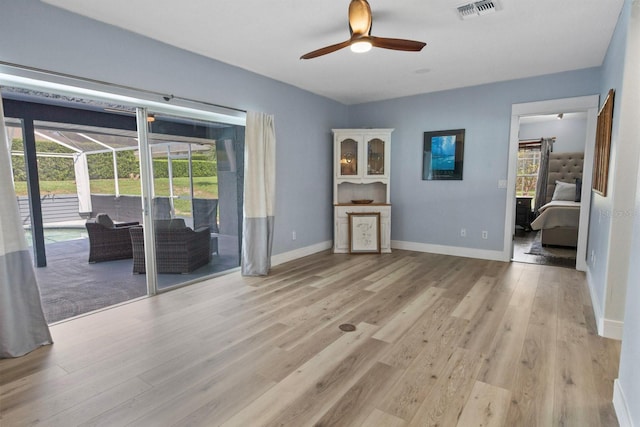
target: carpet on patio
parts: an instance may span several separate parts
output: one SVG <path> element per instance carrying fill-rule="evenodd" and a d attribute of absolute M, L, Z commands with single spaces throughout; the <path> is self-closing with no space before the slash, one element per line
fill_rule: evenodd
<path fill-rule="evenodd" d="M 92 311 L 103 308 L 146 295 L 146 283 L 145 276 L 132 274 L 132 259 L 103 262 L 92 264 L 88 263 L 89 244 L 88 239 L 79 239 L 46 245 L 47 267 L 35 268 L 45 315 L 48 323 L 52 323 Z"/>

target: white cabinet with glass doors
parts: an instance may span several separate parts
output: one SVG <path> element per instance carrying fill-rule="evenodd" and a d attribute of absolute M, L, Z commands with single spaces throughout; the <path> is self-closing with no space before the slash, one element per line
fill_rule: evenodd
<path fill-rule="evenodd" d="M 333 129 L 334 139 L 334 253 L 349 253 L 349 234 L 348 213 L 380 212 L 380 246 L 381 252 L 391 252 L 390 243 L 390 219 L 391 213 L 389 180 L 390 176 L 390 153 L 391 133 L 394 129 Z"/>

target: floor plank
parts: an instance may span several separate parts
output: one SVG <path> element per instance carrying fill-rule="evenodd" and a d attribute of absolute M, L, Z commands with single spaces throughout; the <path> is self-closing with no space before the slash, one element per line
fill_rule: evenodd
<path fill-rule="evenodd" d="M 407 424 L 402 419 L 398 418 L 377 409 L 373 409 L 375 410 L 371 413 L 362 424 L 361 427 L 401 427 Z"/>
<path fill-rule="evenodd" d="M 356 332 L 344 335 L 321 351 L 314 357 L 298 368 L 264 394 L 244 408 L 230 419 L 223 423 L 224 426 L 254 426 L 263 425 L 285 411 L 288 406 L 296 399 L 299 393 L 315 386 L 324 375 L 339 364 L 345 356 L 353 352 L 360 346 L 367 342 L 378 327 L 364 323 L 359 323 Z"/>
<path fill-rule="evenodd" d="M 433 287 L 429 287 L 411 301 L 395 316 L 391 319 L 373 335 L 373 338 L 387 342 L 392 343 L 398 339 L 415 323 L 417 319 L 421 317 L 425 310 L 435 303 L 445 290 Z"/>
<path fill-rule="evenodd" d="M 395 415 L 408 421 L 413 418 L 438 382 L 442 382 L 442 378 L 446 373 L 446 367 L 450 362 L 458 348 L 456 344 L 460 336 L 461 331 L 466 327 L 466 320 L 448 317 L 447 322 L 442 328 L 434 331 L 424 338 L 426 342 L 421 351 L 406 368 L 401 377 L 389 392 L 387 398 L 380 408 L 391 414 Z M 449 381 L 445 376 L 445 381 Z"/>
<path fill-rule="evenodd" d="M 503 425 L 504 421 L 504 417 L 508 408 L 508 404 L 510 396 L 510 391 L 478 381 L 474 385 L 468 401 L 463 410 L 457 423 L 457 427 L 499 427 Z"/>
<path fill-rule="evenodd" d="M 426 425 L 441 426 L 455 426 L 459 416 L 463 410 L 474 385 L 481 362 L 481 357 L 473 352 L 465 349 L 457 348 L 452 354 L 430 392 L 424 400 L 409 423 L 410 426 L 422 426 Z"/>
<path fill-rule="evenodd" d="M 356 350 L 346 355 L 335 368 L 330 370 L 317 381 L 314 385 L 298 395 L 296 399 L 266 425 L 272 426 L 295 425 L 295 426 L 314 425 L 318 419 L 339 401 L 355 383 L 369 371 L 373 365 L 377 363 L 377 359 L 382 351 L 387 348 L 387 344 L 376 340 L 368 340 Z"/>
<path fill-rule="evenodd" d="M 553 425 L 553 418 L 556 365 L 556 328 L 551 326 L 546 327 L 531 324 L 528 329 L 519 363 L 516 371 L 512 393 L 511 403 L 508 411 L 506 425 L 537 426 L 541 427 Z"/>
<path fill-rule="evenodd" d="M 483 275 L 473 286 L 471 290 L 467 294 L 458 305 L 452 314 L 454 316 L 470 320 L 480 308 L 491 291 L 494 285 L 494 279 Z"/>
<path fill-rule="evenodd" d="M 367 415 L 377 410 L 375 407 L 386 395 L 389 387 L 395 382 L 401 371 L 388 365 L 378 362 L 365 374 L 328 410 L 323 415 L 313 426 L 317 427 L 340 426 L 355 426 L 363 424 L 367 421 Z"/>
<path fill-rule="evenodd" d="M 564 268 L 499 262 L 397 250 L 390 254 L 354 255 L 323 252 L 276 266 L 267 277 L 242 277 L 238 272 L 52 326 L 55 343 L 17 359 L 0 360 L 0 423 L 4 426 L 146 425 L 161 426 L 410 426 L 616 426 L 617 422 L 611 401 L 613 382 L 617 375 L 620 343 L 598 336 L 584 273 Z M 344 332 L 337 327 L 345 322 L 356 325 L 356 332 Z"/>

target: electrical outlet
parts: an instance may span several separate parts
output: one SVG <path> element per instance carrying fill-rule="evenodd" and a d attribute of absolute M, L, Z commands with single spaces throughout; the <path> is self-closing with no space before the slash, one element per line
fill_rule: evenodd
<path fill-rule="evenodd" d="M 295 241 L 297 236 L 296 235 L 296 231 L 294 231 L 296 230 L 292 231 L 292 240 Z"/>
<path fill-rule="evenodd" d="M 466 230 L 467 229 L 463 228 L 460 231 L 460 236 L 462 237 L 466 237 Z"/>
<path fill-rule="evenodd" d="M 482 239 L 486 239 L 484 240 L 488 239 L 488 231 L 484 230 L 482 232 Z"/>

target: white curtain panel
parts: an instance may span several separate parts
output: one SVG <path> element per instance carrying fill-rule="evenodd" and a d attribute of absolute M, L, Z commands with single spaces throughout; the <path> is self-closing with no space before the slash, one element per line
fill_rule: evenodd
<path fill-rule="evenodd" d="M 274 117 L 263 113 L 253 112 L 247 112 L 245 143 L 244 203 L 241 271 L 243 275 L 252 276 L 267 275 L 271 266 L 275 205 L 275 134 Z"/>
<path fill-rule="evenodd" d="M 53 343 L 43 312 L 39 291 L 31 258 L 20 219 L 15 191 L 12 183 L 11 160 L 1 98 L 0 99 L 0 293 L 0 358 L 5 358 L 22 356 L 40 346 Z"/>

